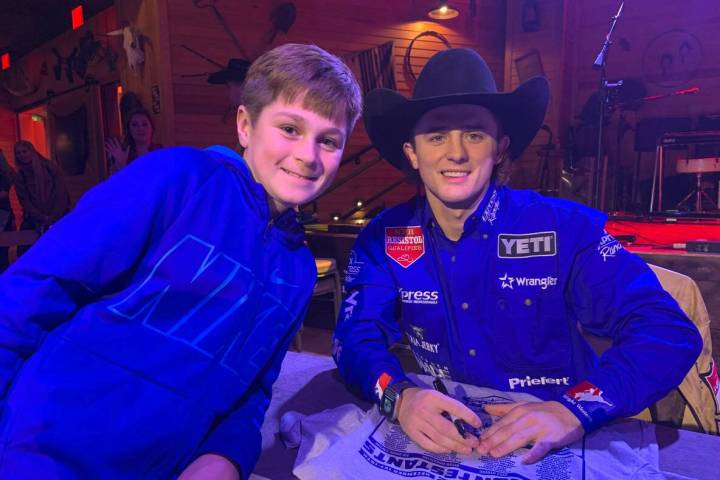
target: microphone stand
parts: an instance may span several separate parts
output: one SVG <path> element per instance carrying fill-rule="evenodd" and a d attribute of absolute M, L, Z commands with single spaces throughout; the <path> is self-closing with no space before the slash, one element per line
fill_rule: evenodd
<path fill-rule="evenodd" d="M 594 62 L 593 68 L 600 71 L 600 91 L 599 100 L 600 106 L 598 132 L 598 146 L 597 155 L 595 161 L 592 206 L 597 209 L 604 210 L 604 197 L 601 201 L 600 191 L 601 177 L 601 164 L 604 156 L 603 147 L 603 129 L 608 101 L 609 95 L 609 90 L 606 78 L 606 74 L 607 58 L 609 54 L 609 48 L 612 44 L 611 37 L 618 20 L 622 13 L 625 1 L 621 1 L 617 14 L 611 18 L 610 30 L 606 36 L 600 51 Z M 602 184 L 605 183 L 603 178 Z"/>

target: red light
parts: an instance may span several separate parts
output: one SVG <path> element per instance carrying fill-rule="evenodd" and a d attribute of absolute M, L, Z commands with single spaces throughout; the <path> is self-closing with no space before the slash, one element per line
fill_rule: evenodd
<path fill-rule="evenodd" d="M 10 67 L 10 54 L 8 53 L 3 53 L 1 57 L 0 56 L 1 69 L 4 70 L 8 70 Z"/>
<path fill-rule="evenodd" d="M 76 30 L 83 26 L 84 22 L 83 8 L 81 4 L 71 10 L 72 28 L 74 30 Z"/>

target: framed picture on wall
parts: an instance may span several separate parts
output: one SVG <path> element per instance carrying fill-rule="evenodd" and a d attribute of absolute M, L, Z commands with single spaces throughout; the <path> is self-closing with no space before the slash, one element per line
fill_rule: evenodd
<path fill-rule="evenodd" d="M 535 76 L 544 75 L 544 72 L 539 51 L 535 50 L 515 59 L 515 64 L 520 83 L 521 83 Z"/>

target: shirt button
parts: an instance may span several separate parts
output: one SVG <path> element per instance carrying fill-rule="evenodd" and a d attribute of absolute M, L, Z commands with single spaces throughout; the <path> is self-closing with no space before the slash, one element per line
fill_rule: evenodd
<path fill-rule="evenodd" d="M 464 310 L 467 310 L 469 307 L 468 303 L 464 302 L 461 304 L 461 308 Z"/>
<path fill-rule="evenodd" d="M 527 297 L 524 301 L 525 306 L 531 306 L 533 302 L 532 301 L 532 300 L 528 298 Z"/>
<path fill-rule="evenodd" d="M 476 350 L 477 349 L 471 348 L 468 352 L 468 353 L 471 357 L 475 357 L 477 353 Z"/>
<path fill-rule="evenodd" d="M 482 236 L 483 239 L 486 240 L 488 239 L 488 235 L 487 233 L 483 233 Z"/>
<path fill-rule="evenodd" d="M 451 262 L 454 263 L 456 259 L 455 255 L 451 256 Z"/>
<path fill-rule="evenodd" d="M 506 304 L 504 300 L 503 299 L 499 299 L 497 303 L 500 309 L 503 310 L 506 308 Z"/>

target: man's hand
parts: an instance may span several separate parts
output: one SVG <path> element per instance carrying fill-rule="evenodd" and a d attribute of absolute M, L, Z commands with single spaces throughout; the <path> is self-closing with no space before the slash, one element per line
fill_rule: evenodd
<path fill-rule="evenodd" d="M 459 401 L 433 390 L 417 388 L 407 388 L 402 393 L 398 416 L 398 420 L 404 432 L 419 446 L 431 452 L 438 453 L 447 453 L 451 451 L 466 454 L 471 453 L 472 449 L 478 446 L 478 439 L 470 434 L 464 440 L 452 422 L 442 416 L 442 412 L 447 412 L 453 416 L 462 419 L 476 428 L 482 425 L 477 415 Z"/>
<path fill-rule="evenodd" d="M 211 454 L 205 454 L 194 460 L 181 474 L 177 480 L 240 480 L 240 475 L 234 464 L 227 459 L 219 455 Z"/>
<path fill-rule="evenodd" d="M 580 422 L 574 414 L 560 403 L 555 401 L 486 405 L 485 409 L 489 414 L 502 417 L 482 434 L 477 452 L 483 455 L 488 454 L 493 457 L 501 457 L 529 444 L 533 445 L 529 452 L 522 459 L 524 463 L 534 463 L 546 455 L 551 449 L 563 447 L 581 438 L 584 432 Z"/>

